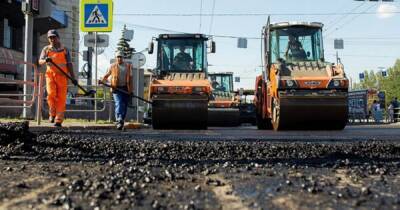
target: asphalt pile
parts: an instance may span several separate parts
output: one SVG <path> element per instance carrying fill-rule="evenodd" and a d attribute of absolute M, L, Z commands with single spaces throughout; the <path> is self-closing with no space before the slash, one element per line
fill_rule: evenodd
<path fill-rule="evenodd" d="M 23 154 L 32 148 L 30 147 L 35 143 L 36 135 L 30 132 L 29 131 L 29 121 L 24 122 L 10 123 L 0 123 L 0 157 L 4 158 L 8 156 L 8 154 L 12 153 L 17 154 Z"/>
<path fill-rule="evenodd" d="M 229 185 L 233 188 L 225 193 L 243 198 L 243 205 L 252 209 L 310 209 L 330 207 L 334 209 L 369 208 L 395 209 L 400 207 L 400 174 L 400 141 L 377 141 L 317 142 L 305 142 L 231 141 L 222 139 L 215 141 L 161 139 L 154 140 L 140 134 L 119 134 L 94 131 L 75 131 L 57 130 L 35 134 L 29 133 L 27 124 L 21 123 L 10 124 L 0 124 L 0 151 L 7 151 L 7 156 L 1 156 L 2 159 L 20 161 L 29 156 L 29 160 L 39 162 L 47 167 L 53 167 L 59 163 L 68 163 L 82 168 L 79 172 L 61 170 L 55 174 L 54 180 L 59 180 L 56 188 L 41 195 L 32 206 L 45 204 L 49 207 L 72 209 L 220 209 L 230 204 L 220 200 L 213 189 Z M 299 197 L 299 201 L 287 199 L 288 194 Z"/>
<path fill-rule="evenodd" d="M 33 149 L 43 158 L 53 159 L 52 160 L 62 159 L 75 160 L 73 161 L 96 159 L 108 159 L 112 158 L 124 160 L 130 158 L 145 158 L 149 160 L 155 160 L 181 163 L 182 162 L 218 162 L 233 161 L 239 163 L 247 163 L 256 162 L 260 163 L 279 162 L 283 162 L 303 164 L 336 164 L 336 160 L 343 160 L 347 159 L 352 163 L 359 163 L 375 160 L 384 160 L 396 159 L 400 157 L 400 142 L 380 141 L 343 142 L 329 143 L 286 142 L 248 141 L 231 141 L 223 140 L 215 141 L 189 140 L 143 140 L 140 136 L 134 135 L 119 135 L 111 136 L 81 133 L 72 135 L 63 131 L 55 131 L 55 132 L 40 134 L 35 140 L 37 144 Z"/>

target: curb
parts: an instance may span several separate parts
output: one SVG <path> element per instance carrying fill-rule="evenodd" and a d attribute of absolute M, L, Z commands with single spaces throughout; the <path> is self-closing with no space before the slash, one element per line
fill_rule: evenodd
<path fill-rule="evenodd" d="M 29 131 L 34 132 L 54 131 L 55 130 L 116 130 L 116 128 L 114 124 L 107 124 L 93 125 L 73 124 L 66 124 L 64 125 L 60 128 L 55 127 L 51 124 L 47 123 L 45 123 L 41 125 L 30 125 L 29 127 Z M 124 127 L 125 127 L 125 130 L 144 129 L 149 128 L 149 126 L 139 123 L 126 123 Z"/>

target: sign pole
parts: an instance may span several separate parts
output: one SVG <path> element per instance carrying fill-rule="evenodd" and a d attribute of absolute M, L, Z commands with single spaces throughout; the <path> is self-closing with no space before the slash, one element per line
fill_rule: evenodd
<path fill-rule="evenodd" d="M 97 32 L 95 32 L 95 41 L 94 45 L 95 51 L 95 81 L 95 88 L 96 94 L 94 96 L 94 118 L 96 124 L 97 122 L 97 88 L 98 70 L 98 57 L 97 40 Z"/>
<path fill-rule="evenodd" d="M 113 0 L 80 0 L 80 25 L 81 31 L 86 32 L 94 32 L 95 38 L 94 42 L 95 60 L 94 67 L 95 75 L 94 73 L 95 84 L 93 85 L 96 92 L 97 92 L 98 86 L 97 82 L 98 78 L 98 46 L 104 44 L 101 40 L 104 38 L 98 38 L 98 32 L 112 32 L 113 14 Z M 94 118 L 95 123 L 97 123 L 97 110 L 98 112 L 97 103 L 97 94 L 95 94 L 93 98 L 94 102 Z"/>
<path fill-rule="evenodd" d="M 336 50 L 336 63 L 338 66 L 339 62 L 338 50 Z"/>
<path fill-rule="evenodd" d="M 136 88 L 136 95 L 139 96 L 140 96 L 139 93 L 139 84 L 140 78 L 139 80 L 140 73 L 139 75 L 140 67 L 139 59 L 138 58 L 137 65 L 137 74 L 136 85 L 137 83 Z M 137 123 L 139 123 L 139 101 L 140 100 L 136 99 L 136 110 L 137 114 L 136 112 Z"/>

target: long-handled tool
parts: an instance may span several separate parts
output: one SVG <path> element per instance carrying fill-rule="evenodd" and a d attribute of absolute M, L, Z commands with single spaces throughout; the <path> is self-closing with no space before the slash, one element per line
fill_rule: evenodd
<path fill-rule="evenodd" d="M 59 72 L 60 72 L 70 80 L 74 83 L 73 84 L 83 91 L 85 93 L 84 96 L 94 95 L 97 92 L 94 90 L 88 90 L 84 89 L 81 85 L 79 85 L 77 81 L 68 74 L 65 72 L 56 64 L 51 60 L 49 62 L 56 67 Z"/>
<path fill-rule="evenodd" d="M 149 104 L 152 104 L 152 102 L 136 95 L 128 93 L 127 91 L 117 88 L 114 88 L 112 89 L 116 89 L 115 90 L 128 95 L 131 97 L 136 98 L 145 102 Z M 99 79 L 99 84 L 101 84 L 107 87 L 113 88 L 109 84 L 105 83 L 100 80 Z"/>

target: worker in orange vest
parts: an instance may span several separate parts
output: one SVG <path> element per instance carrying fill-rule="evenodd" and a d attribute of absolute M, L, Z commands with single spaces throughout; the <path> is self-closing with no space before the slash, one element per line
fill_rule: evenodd
<path fill-rule="evenodd" d="M 124 57 L 123 52 L 117 51 L 115 55 L 116 58 L 116 62 L 112 64 L 105 75 L 99 83 L 101 84 L 106 82 L 111 75 L 111 84 L 112 90 L 115 106 L 115 116 L 117 124 L 117 129 L 122 130 L 124 126 L 124 121 L 126 116 L 128 104 L 131 95 L 133 90 L 132 77 L 132 66 L 128 63 L 124 62 L 123 57 Z M 117 91 L 119 90 L 124 90 L 125 92 Z"/>
<path fill-rule="evenodd" d="M 40 57 L 39 62 L 40 66 L 46 64 L 47 67 L 45 77 L 46 75 L 46 84 L 47 98 L 49 109 L 49 122 L 54 124 L 57 127 L 61 127 L 62 123 L 64 119 L 64 114 L 66 105 L 66 101 L 68 84 L 68 78 L 60 72 L 61 71 L 51 64 L 51 61 L 58 65 L 65 73 L 69 73 L 72 79 L 72 83 L 77 86 L 77 81 L 75 77 L 71 60 L 71 57 L 68 49 L 67 49 L 61 44 L 59 35 L 57 31 L 53 29 L 48 31 L 47 36 L 50 45 L 45 46 L 42 51 Z"/>

